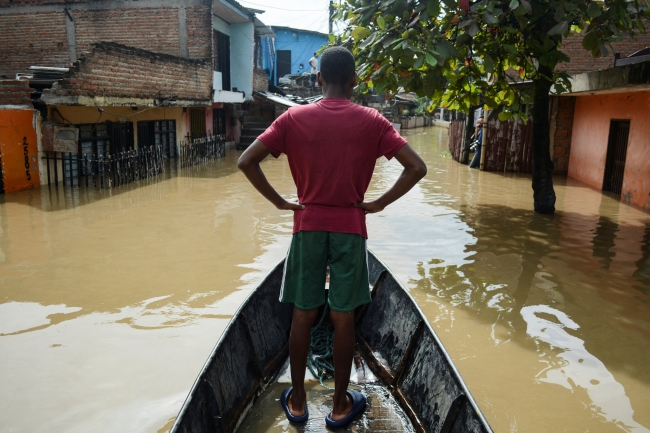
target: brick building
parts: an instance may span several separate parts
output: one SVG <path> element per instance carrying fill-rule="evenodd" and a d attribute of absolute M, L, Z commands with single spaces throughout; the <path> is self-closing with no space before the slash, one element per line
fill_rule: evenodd
<path fill-rule="evenodd" d="M 272 38 L 273 34 L 254 14 L 262 12 L 245 8 L 232 0 L 0 0 L 0 78 L 11 79 L 19 76 L 30 81 L 39 123 L 46 121 L 79 128 L 78 152 L 99 154 L 161 144 L 167 157 L 174 157 L 178 152 L 178 142 L 188 136 L 194 138 L 212 134 L 225 134 L 227 142 L 236 143 L 241 135 L 240 116 L 244 113 L 241 104 L 252 100 L 254 85 L 254 54 L 261 35 Z M 45 85 L 36 78 L 33 67 L 70 68 L 62 75 Z M 256 78 L 255 83 L 265 84 L 262 79 Z"/>
<path fill-rule="evenodd" d="M 643 34 L 638 34 L 634 40 L 627 38 L 612 44 L 613 52 L 609 52 L 607 56 L 603 56 L 598 58 L 594 58 L 590 51 L 585 50 L 582 45 L 583 35 L 576 34 L 563 40 L 561 51 L 569 56 L 571 61 L 567 63 L 562 63 L 558 65 L 558 70 L 565 71 L 571 75 L 575 75 L 584 73 L 613 67 L 616 56 L 627 57 L 640 50 L 646 47 L 650 47 L 650 32 Z M 650 22 L 645 22 L 646 29 L 650 29 Z"/>

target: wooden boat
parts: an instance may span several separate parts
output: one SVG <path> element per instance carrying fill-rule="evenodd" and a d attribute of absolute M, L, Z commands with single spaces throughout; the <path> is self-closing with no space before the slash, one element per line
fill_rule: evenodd
<path fill-rule="evenodd" d="M 373 253 L 369 253 L 369 271 L 373 302 L 358 309 L 356 320 L 357 350 L 367 365 L 389 391 L 411 421 L 414 430 L 420 432 L 487 433 L 492 431 L 441 342 L 408 292 Z M 260 394 L 275 378 L 288 358 L 288 344 L 293 306 L 278 302 L 284 262 L 283 260 L 269 273 L 241 306 L 224 332 L 196 380 L 171 430 L 172 433 L 231 433 L 237 429 Z"/>

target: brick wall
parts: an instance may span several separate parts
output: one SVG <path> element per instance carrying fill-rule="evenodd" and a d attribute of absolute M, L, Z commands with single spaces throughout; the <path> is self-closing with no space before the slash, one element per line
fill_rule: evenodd
<path fill-rule="evenodd" d="M 172 2 L 161 0 L 159 8 L 140 7 L 138 2 L 121 2 L 124 6 L 103 10 L 95 4 L 109 0 L 95 0 L 93 6 L 78 5 L 68 11 L 73 21 L 68 18 L 64 10 L 53 11 L 5 13 L 0 16 L 0 74 L 12 78 L 19 72 L 25 72 L 32 65 L 66 67 L 71 63 L 66 24 L 74 30 L 77 57 L 91 49 L 91 44 L 98 42 L 114 42 L 142 49 L 181 57 L 181 37 L 179 31 L 179 7 Z M 190 58 L 208 58 L 212 56 L 212 17 L 210 1 L 206 5 L 185 7 L 186 47 Z M 61 5 L 73 3 L 91 3 L 87 1 L 39 0 L 0 0 L 0 7 L 13 6 Z M 131 3 L 137 7 L 129 7 Z"/>
<path fill-rule="evenodd" d="M 70 63 L 66 30 L 66 17 L 64 12 L 41 12 L 37 13 L 0 15 L 0 75 L 5 75 L 9 78 L 14 78 L 16 73 L 25 72 L 32 66 L 68 67 Z"/>
<path fill-rule="evenodd" d="M 208 58 L 212 56 L 212 15 L 210 6 L 198 6 L 194 7 L 186 7 L 187 46 L 190 58 Z"/>
<path fill-rule="evenodd" d="M 552 142 L 552 158 L 554 165 L 554 173 L 559 174 L 566 174 L 568 171 L 573 125 L 576 97 L 557 96 L 552 98 L 552 118 L 551 122 Z"/>
<path fill-rule="evenodd" d="M 268 90 L 268 75 L 264 71 L 259 68 L 254 68 L 253 85 L 253 90 L 264 91 Z"/>
<path fill-rule="evenodd" d="M 178 8 L 151 8 L 96 10 L 76 10 L 70 11 L 75 21 L 75 29 L 78 55 L 90 51 L 91 43 L 102 42 L 116 42 L 133 47 L 176 56 L 180 56 L 180 47 L 178 27 Z"/>
<path fill-rule="evenodd" d="M 31 105 L 32 100 L 30 95 L 32 91 L 29 86 L 27 81 L 23 80 L 0 80 L 0 105 Z"/>
<path fill-rule="evenodd" d="M 129 47 L 115 43 L 102 42 L 92 45 L 92 51 L 82 56 L 63 80 L 44 92 L 45 95 L 68 96 L 143 98 L 156 98 L 166 99 L 173 96 L 177 99 L 206 101 L 211 99 L 211 64 L 209 60 L 191 60 Z"/>
<path fill-rule="evenodd" d="M 583 35 L 576 35 L 565 39 L 562 45 L 561 51 L 568 55 L 571 59 L 571 63 L 562 63 L 558 65 L 558 70 L 562 70 L 567 72 L 572 75 L 594 71 L 600 69 L 607 69 L 613 67 L 614 59 L 614 53 L 610 53 L 607 57 L 594 58 L 590 51 L 585 50 L 582 46 Z M 650 46 L 650 22 L 646 22 L 646 34 L 639 34 L 634 41 L 627 39 L 623 41 L 612 44 L 616 53 L 620 53 L 621 57 L 626 57 L 639 50 Z"/>
<path fill-rule="evenodd" d="M 29 6 L 52 5 L 60 5 L 80 3 L 88 3 L 90 0 L 0 0 L 0 7 L 23 6 Z M 91 0 L 97 2 L 106 2 L 113 1 L 115 0 Z"/>

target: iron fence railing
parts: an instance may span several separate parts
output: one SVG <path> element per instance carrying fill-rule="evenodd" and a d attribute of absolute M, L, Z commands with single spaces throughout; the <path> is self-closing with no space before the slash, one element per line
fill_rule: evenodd
<path fill-rule="evenodd" d="M 164 166 L 163 150 L 162 146 L 152 146 L 133 150 L 121 152 L 111 155 L 102 155 L 74 153 L 47 152 L 44 158 L 46 162 L 48 183 L 58 186 L 60 176 L 64 187 L 83 186 L 90 187 L 109 188 L 156 176 L 163 172 Z"/>
<path fill-rule="evenodd" d="M 225 157 L 225 135 L 209 135 L 206 137 L 192 139 L 188 139 L 180 142 L 180 163 L 181 167 L 186 167 L 206 162 L 212 160 Z"/>

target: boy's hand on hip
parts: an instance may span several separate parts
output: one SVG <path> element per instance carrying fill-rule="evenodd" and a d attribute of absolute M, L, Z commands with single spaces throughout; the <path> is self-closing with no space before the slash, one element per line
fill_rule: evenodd
<path fill-rule="evenodd" d="M 385 207 L 379 204 L 375 201 L 370 201 L 372 202 L 360 202 L 355 204 L 354 206 L 358 208 L 364 209 L 364 210 L 366 214 L 371 213 L 376 213 L 382 211 Z"/>
<path fill-rule="evenodd" d="M 292 210 L 290 211 L 304 210 L 306 206 L 295 202 L 291 202 L 286 200 L 282 200 L 284 201 L 278 205 L 276 205 L 276 208 L 280 210 Z"/>

